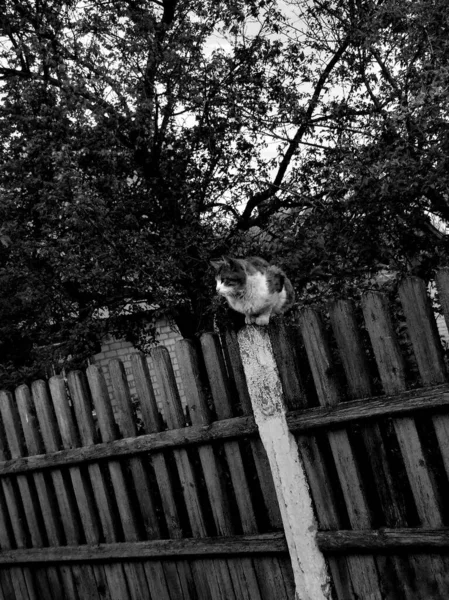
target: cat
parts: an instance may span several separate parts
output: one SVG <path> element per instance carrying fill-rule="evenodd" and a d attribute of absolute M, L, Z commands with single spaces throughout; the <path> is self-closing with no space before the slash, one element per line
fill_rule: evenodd
<path fill-rule="evenodd" d="M 272 314 L 282 314 L 290 308 L 294 301 L 294 292 L 291 282 L 279 267 L 271 265 L 263 259 L 258 257 L 250 257 L 242 259 L 223 256 L 222 260 L 215 260 L 210 263 L 216 269 L 217 292 L 225 297 L 231 307 L 236 311 L 245 315 L 246 324 L 254 323 L 258 325 L 268 325 L 270 318 Z"/>

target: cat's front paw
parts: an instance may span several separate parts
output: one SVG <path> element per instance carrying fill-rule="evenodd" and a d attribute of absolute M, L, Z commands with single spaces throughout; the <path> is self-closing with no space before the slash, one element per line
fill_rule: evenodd
<path fill-rule="evenodd" d="M 270 314 L 268 313 L 269 314 L 265 314 L 257 316 L 254 320 L 254 323 L 261 326 L 268 326 L 270 318 Z"/>

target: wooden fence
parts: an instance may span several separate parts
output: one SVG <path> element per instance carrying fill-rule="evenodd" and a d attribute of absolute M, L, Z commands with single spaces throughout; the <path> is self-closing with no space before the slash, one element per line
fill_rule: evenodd
<path fill-rule="evenodd" d="M 400 304 L 392 310 L 386 297 L 376 291 L 362 296 L 359 311 L 351 302 L 340 300 L 329 306 L 328 321 L 311 309 L 302 310 L 299 321 L 303 346 L 299 351 L 300 373 L 291 360 L 293 354 L 285 334 L 274 336 L 273 347 L 278 359 L 285 400 L 291 409 L 287 416 L 288 429 L 294 433 L 308 479 L 319 525 L 318 544 L 328 559 L 336 596 L 339 600 L 366 599 L 444 600 L 449 597 L 449 449 L 449 388 L 443 348 L 438 335 L 433 309 L 423 281 L 412 277 L 402 282 L 399 289 Z M 438 273 L 436 282 L 445 317 L 449 322 L 449 271 L 445 269 Z"/>
<path fill-rule="evenodd" d="M 192 343 L 183 340 L 176 345 L 192 423 L 187 426 L 177 389 L 168 351 L 162 346 L 153 352 L 159 387 L 162 392 L 165 424 L 158 412 L 146 360 L 142 355 L 133 356 L 133 369 L 140 402 L 138 416 L 134 412 L 122 364 L 116 359 L 109 366 L 118 412 L 114 417 L 103 376 L 94 365 L 87 369 L 87 381 L 82 372 L 71 372 L 66 380 L 56 377 L 17 388 L 15 395 L 0 391 L 2 431 L 0 478 L 0 597 L 9 600 L 113 599 L 120 600 L 260 599 L 293 598 L 293 578 L 272 479 L 249 404 L 240 404 L 232 393 L 218 338 L 212 334 L 202 338 L 210 382 L 207 391 L 200 380 L 201 364 Z"/>
<path fill-rule="evenodd" d="M 159 415 L 145 358 L 139 354 L 132 357 L 138 404 L 132 402 L 121 362 L 112 360 L 109 366 L 118 413 L 114 414 L 102 374 L 95 366 L 68 375 L 19 387 L 14 394 L 0 391 L 0 600 L 103 600 L 271 600 L 316 599 L 298 583 L 291 535 L 285 536 L 296 516 L 283 501 L 270 450 L 263 447 L 252 409 L 258 394 L 264 404 L 278 398 L 275 411 L 264 410 L 270 436 L 270 419 L 284 411 L 288 430 L 296 443 L 287 450 L 300 459 L 306 473 L 318 526 L 309 528 L 327 562 L 332 584 L 322 597 L 344 600 L 443 600 L 449 597 L 449 389 L 444 355 L 424 283 L 411 277 L 400 285 L 400 306 L 392 315 L 386 298 L 375 291 L 364 295 L 359 308 L 346 301 L 334 302 L 325 318 L 308 308 L 301 312 L 297 326 L 273 325 L 268 336 L 282 395 L 275 382 L 257 390 L 258 381 L 251 377 L 252 360 L 264 369 L 259 347 L 247 347 L 253 331 L 267 338 L 261 328 L 251 327 L 238 334 L 203 334 L 200 349 L 185 339 L 177 343 L 176 350 L 188 406 L 187 417 L 182 408 L 168 352 L 162 346 L 152 351 L 163 402 L 163 415 Z M 442 269 L 436 281 L 445 315 L 449 316 L 449 273 Z"/>

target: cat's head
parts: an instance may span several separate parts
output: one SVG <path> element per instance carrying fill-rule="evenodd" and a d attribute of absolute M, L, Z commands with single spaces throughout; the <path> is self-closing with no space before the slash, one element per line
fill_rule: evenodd
<path fill-rule="evenodd" d="M 246 284 L 246 273 L 241 263 L 236 259 L 224 256 L 223 259 L 211 261 L 211 264 L 216 271 L 217 292 L 221 295 L 226 296 L 235 296 L 244 291 Z"/>

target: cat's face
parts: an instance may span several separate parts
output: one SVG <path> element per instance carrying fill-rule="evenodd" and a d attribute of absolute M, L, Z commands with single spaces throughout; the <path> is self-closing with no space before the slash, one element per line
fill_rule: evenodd
<path fill-rule="evenodd" d="M 210 262 L 216 270 L 216 289 L 218 294 L 225 296 L 234 296 L 244 291 L 246 283 L 246 274 L 242 266 L 235 259 L 225 258 L 223 260 Z"/>

